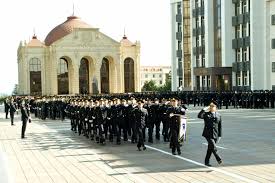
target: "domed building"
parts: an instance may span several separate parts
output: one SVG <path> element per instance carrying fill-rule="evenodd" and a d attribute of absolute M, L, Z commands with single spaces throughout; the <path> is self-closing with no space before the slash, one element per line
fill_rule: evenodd
<path fill-rule="evenodd" d="M 93 27 L 83 21 L 78 17 L 74 16 L 69 16 L 67 20 L 50 31 L 43 43 L 34 35 L 28 44 L 20 42 L 18 49 L 18 58 L 19 94 L 26 95 L 55 95 L 78 94 L 118 93 L 131 92 L 136 92 L 140 91 L 140 42 L 131 43 L 125 35 L 120 42 L 118 42 L 104 34 L 100 32 L 98 28 Z"/>

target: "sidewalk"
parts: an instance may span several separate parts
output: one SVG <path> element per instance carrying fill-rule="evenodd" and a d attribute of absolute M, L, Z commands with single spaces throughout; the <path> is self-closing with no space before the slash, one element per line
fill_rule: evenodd
<path fill-rule="evenodd" d="M 169 144 L 162 141 L 147 145 L 147 151 L 137 151 L 136 144 L 132 144 L 128 142 L 123 142 L 119 146 L 114 143 L 107 142 L 106 146 L 99 145 L 86 138 L 75 133 L 70 130 L 70 124 L 68 120 L 64 122 L 47 120 L 45 121 L 35 119 L 27 125 L 26 139 L 21 139 L 21 122 L 19 122 L 19 116 L 16 117 L 16 126 L 10 126 L 10 119 L 4 119 L 4 114 L 0 112 L 0 178 L 0 183 L 34 183 L 38 182 L 47 183 L 79 182 L 84 183 L 94 182 L 98 183 L 109 182 L 107 183 L 126 182 L 150 183 L 159 182 L 168 183 L 177 182 L 200 183 L 265 182 L 274 182 L 275 178 L 274 171 L 275 166 L 274 159 L 270 153 L 272 147 L 264 144 L 270 143 L 270 138 L 263 135 L 271 133 L 266 129 L 263 131 L 256 131 L 259 133 L 258 137 L 264 137 L 258 145 L 262 147 L 257 151 L 243 153 L 244 149 L 237 149 L 233 147 L 232 141 L 238 142 L 237 146 L 243 146 L 245 142 L 239 141 L 237 135 L 233 136 L 225 137 L 224 141 L 227 141 L 226 147 L 231 149 L 220 150 L 225 160 L 225 165 L 218 167 L 208 168 L 201 164 L 204 160 L 204 155 L 207 147 L 203 144 L 199 145 L 201 141 L 201 129 L 199 121 L 194 121 L 193 126 L 189 126 L 190 133 L 189 142 L 182 147 L 182 156 L 172 156 L 169 148 Z M 236 133 L 235 126 L 247 123 L 238 120 L 233 123 L 225 123 L 225 128 L 227 128 L 227 134 Z M 227 118 L 232 118 L 231 115 L 235 116 L 242 112 L 232 109 Z M 270 120 L 265 123 L 273 124 L 271 120 L 273 112 L 263 113 Z M 265 154 L 255 155 L 260 149 Z M 247 116 L 255 115 L 255 111 L 250 113 L 249 110 Z M 191 117 L 195 119 L 195 113 L 191 112 Z M 232 126 L 232 132 L 230 132 L 230 126 Z M 2 159 L 7 163 L 2 163 Z"/>

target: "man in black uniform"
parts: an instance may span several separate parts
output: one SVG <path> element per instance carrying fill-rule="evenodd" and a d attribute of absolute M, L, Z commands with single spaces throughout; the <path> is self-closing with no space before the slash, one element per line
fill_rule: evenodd
<path fill-rule="evenodd" d="M 143 147 L 143 150 L 146 150 L 146 148 L 144 144 L 144 141 L 143 136 L 146 125 L 146 123 L 148 115 L 148 111 L 144 108 L 143 107 L 143 102 L 141 99 L 138 103 L 138 107 L 134 109 L 133 113 L 134 117 L 134 121 L 136 124 L 136 128 L 138 139 L 137 147 L 139 151 L 141 151 L 141 147 Z"/>
<path fill-rule="evenodd" d="M 6 119 L 8 119 L 8 115 L 10 107 L 9 104 L 8 98 L 7 97 L 4 101 L 4 105 L 5 109 Z"/>
<path fill-rule="evenodd" d="M 198 115 L 198 118 L 203 119 L 204 119 L 204 128 L 202 136 L 204 136 L 206 139 L 208 143 L 208 148 L 207 153 L 205 159 L 205 165 L 207 166 L 211 166 L 209 163 L 210 158 L 212 154 L 213 153 L 218 163 L 221 164 L 222 162 L 221 158 L 220 157 L 217 152 L 216 143 L 220 140 L 222 133 L 222 124 L 221 115 L 217 112 L 217 108 L 218 104 L 216 101 L 212 101 L 209 106 L 202 109 Z"/>
<path fill-rule="evenodd" d="M 21 115 L 22 125 L 21 138 L 25 138 L 25 133 L 28 120 L 30 123 L 30 115 L 28 107 L 26 105 L 24 99 L 21 104 Z"/>
<path fill-rule="evenodd" d="M 11 98 L 10 105 L 10 112 L 11 124 L 12 126 L 15 125 L 14 122 L 14 114 L 16 111 L 16 104 L 14 102 L 13 98 Z"/>
<path fill-rule="evenodd" d="M 167 112 L 168 106 L 169 108 L 168 103 L 166 99 L 162 99 L 162 105 L 160 107 L 161 114 L 160 114 L 163 126 L 162 133 L 164 140 L 164 142 L 168 142 L 169 141 L 169 137 L 168 133 L 169 129 L 169 122 L 168 118 L 169 119 L 166 112 Z"/>
<path fill-rule="evenodd" d="M 178 100 L 177 100 L 173 98 L 171 101 L 172 106 L 168 108 L 167 113 L 170 119 L 170 128 L 171 136 L 170 145 L 172 148 L 172 154 L 175 155 L 176 155 L 176 149 L 178 153 L 179 156 L 181 153 L 181 152 L 178 135 L 179 134 L 180 126 L 181 115 L 185 115 L 185 110 L 183 107 L 179 106 L 178 105 Z"/>

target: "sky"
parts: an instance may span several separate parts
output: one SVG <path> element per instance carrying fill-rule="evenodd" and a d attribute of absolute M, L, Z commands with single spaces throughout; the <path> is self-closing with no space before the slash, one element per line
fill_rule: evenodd
<path fill-rule="evenodd" d="M 99 28 L 102 33 L 106 34 L 119 42 L 123 36 L 125 27 L 126 35 L 130 41 L 134 42 L 137 40 L 141 42 L 141 65 L 151 66 L 158 65 L 170 65 L 171 56 L 170 43 L 170 0 L 28 0 L 24 1 L 20 0 L 10 0 L 8 1 L 2 1 L 0 7 L 0 15 L 2 24 L 0 30 L 0 51 L 1 55 L 0 66 L 0 94 L 11 94 L 15 86 L 18 82 L 17 51 L 20 41 L 29 41 L 35 32 L 39 40 L 43 41 L 49 32 L 56 26 L 64 22 L 68 16 L 72 15 L 74 8 L 74 14 L 90 25 Z"/>

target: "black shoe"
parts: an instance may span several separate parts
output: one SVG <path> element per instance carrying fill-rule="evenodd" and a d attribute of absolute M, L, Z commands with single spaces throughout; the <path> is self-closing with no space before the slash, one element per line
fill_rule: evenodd
<path fill-rule="evenodd" d="M 208 163 L 204 164 L 209 167 L 213 166 L 212 165 Z"/>
<path fill-rule="evenodd" d="M 178 155 L 181 155 L 181 153 L 182 152 L 178 151 Z"/>
<path fill-rule="evenodd" d="M 149 143 L 153 143 L 153 140 L 151 139 L 148 140 Z"/>
<path fill-rule="evenodd" d="M 224 161 L 220 160 L 219 159 L 218 164 L 222 164 L 223 162 Z"/>
<path fill-rule="evenodd" d="M 15 126 L 15 124 L 12 124 L 10 125 Z"/>
<path fill-rule="evenodd" d="M 121 145 L 121 142 L 117 142 L 117 145 Z"/>
<path fill-rule="evenodd" d="M 146 150 L 146 147 L 144 145 L 143 150 Z"/>
<path fill-rule="evenodd" d="M 128 141 L 127 137 L 126 139 L 125 137 L 124 141 Z"/>
<path fill-rule="evenodd" d="M 141 149 L 142 148 L 138 147 L 138 151 L 141 151 Z"/>
<path fill-rule="evenodd" d="M 174 152 L 172 152 L 172 155 L 176 155 L 176 153 Z"/>

